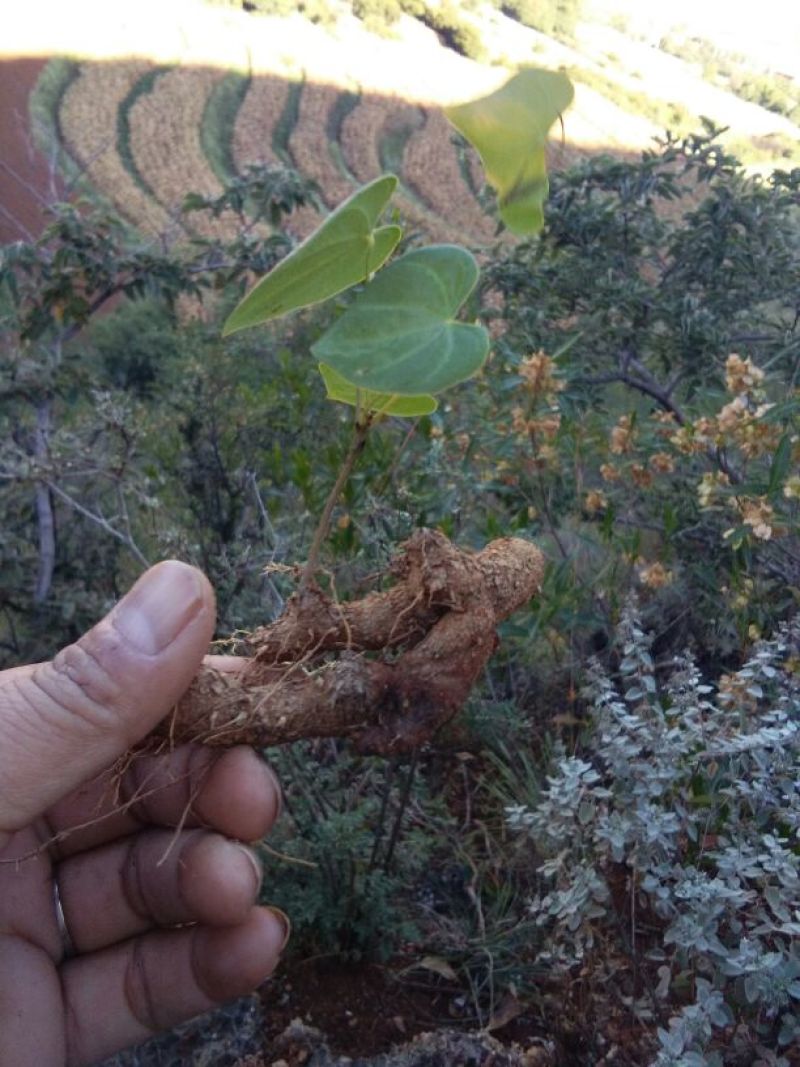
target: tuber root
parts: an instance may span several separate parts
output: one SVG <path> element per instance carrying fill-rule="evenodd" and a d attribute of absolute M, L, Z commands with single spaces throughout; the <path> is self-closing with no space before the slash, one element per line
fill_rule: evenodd
<path fill-rule="evenodd" d="M 528 541 L 512 538 L 498 539 L 476 554 L 456 548 L 442 533 L 421 529 L 407 541 L 389 570 L 396 583 L 391 588 L 345 604 L 333 601 L 313 584 L 291 596 L 279 620 L 254 632 L 247 640 L 251 655 L 240 672 L 226 674 L 206 665 L 161 728 L 175 743 L 195 739 L 211 745 L 252 744 L 262 748 L 303 738 L 349 737 L 360 752 L 387 754 L 406 751 L 428 741 L 462 706 L 497 644 L 496 625 L 539 592 L 544 564 L 542 553 Z"/>

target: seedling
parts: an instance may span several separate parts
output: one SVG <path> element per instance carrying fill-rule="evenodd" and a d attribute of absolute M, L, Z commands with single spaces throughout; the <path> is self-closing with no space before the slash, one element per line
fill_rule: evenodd
<path fill-rule="evenodd" d="M 250 636 L 253 657 L 238 676 L 204 670 L 167 725 L 173 739 L 198 738 L 208 743 L 265 745 L 312 736 L 351 736 L 363 750 L 389 752 L 419 745 L 460 708 L 495 647 L 497 622 L 527 602 L 540 586 L 544 561 L 537 548 L 520 539 L 501 539 L 474 556 L 456 549 L 439 533 L 418 530 L 392 568 L 395 587 L 348 604 L 333 603 L 315 583 L 318 558 L 336 502 L 374 424 L 388 417 L 415 417 L 435 411 L 440 393 L 476 375 L 489 354 L 489 336 L 483 326 L 457 318 L 480 276 L 476 260 L 468 250 L 449 243 L 416 248 L 389 262 L 403 234 L 399 226 L 380 222 L 399 180 L 387 173 L 356 191 L 246 295 L 224 324 L 223 336 L 325 301 L 355 286 L 362 286 L 349 305 L 312 347 L 329 398 L 355 408 L 351 446 L 321 515 L 298 590 L 280 620 Z M 539 230 L 547 187 L 544 147 L 548 129 L 573 97 L 570 82 L 562 73 L 522 70 L 493 95 L 447 110 L 454 125 L 474 144 L 497 191 L 501 218 L 517 234 Z M 366 652 L 391 652 L 389 661 L 362 656 Z"/>

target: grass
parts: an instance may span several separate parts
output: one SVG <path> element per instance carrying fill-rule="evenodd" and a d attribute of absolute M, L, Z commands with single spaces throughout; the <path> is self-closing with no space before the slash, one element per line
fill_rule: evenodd
<path fill-rule="evenodd" d="M 300 100 L 303 89 L 303 81 L 289 83 L 285 105 L 274 128 L 272 136 L 272 146 L 274 151 L 285 164 L 291 166 L 291 155 L 289 143 L 292 132 L 297 124 Z"/>
<path fill-rule="evenodd" d="M 624 110 L 642 117 L 663 128 L 679 134 L 685 135 L 700 126 L 699 117 L 693 114 L 681 104 L 672 103 L 652 97 L 644 92 L 629 89 L 603 74 L 583 68 L 570 68 L 568 72 L 571 78 L 590 87 Z"/>
<path fill-rule="evenodd" d="M 153 68 L 136 81 L 133 87 L 119 105 L 117 113 L 117 139 L 116 148 L 123 166 L 129 175 L 142 192 L 156 200 L 158 199 L 152 187 L 136 165 L 130 142 L 130 112 L 137 100 L 152 91 L 158 78 L 172 68 L 162 66 Z"/>
<path fill-rule="evenodd" d="M 29 97 L 28 109 L 32 134 L 37 149 L 49 159 L 54 159 L 57 167 L 69 182 L 79 177 L 82 171 L 79 165 L 66 150 L 59 119 L 59 110 L 64 93 L 80 74 L 80 64 L 77 60 L 66 57 L 55 57 L 49 61 L 41 73 Z"/>
<path fill-rule="evenodd" d="M 681 104 L 671 103 L 651 96 L 644 92 L 629 89 L 603 74 L 583 68 L 573 68 L 568 72 L 573 80 L 587 85 L 621 108 L 633 114 L 641 116 L 664 129 L 680 135 L 685 135 L 700 128 L 700 118 Z M 734 139 L 722 137 L 723 144 L 745 165 L 767 164 L 782 165 L 784 160 L 791 160 L 800 156 L 800 141 L 786 134 L 778 132 L 763 136 L 738 137 Z"/>
<path fill-rule="evenodd" d="M 207 99 L 202 118 L 200 132 L 200 142 L 207 161 L 214 174 L 223 185 L 231 181 L 238 173 L 233 154 L 232 139 L 237 114 L 251 83 L 251 77 L 232 70 L 214 85 Z"/>
<path fill-rule="evenodd" d="M 388 124 L 378 143 L 378 154 L 384 169 L 398 174 L 402 174 L 404 153 L 411 135 L 423 126 L 425 119 L 420 109 L 415 109 L 416 113 L 415 119 Z"/>
<path fill-rule="evenodd" d="M 356 184 L 359 184 L 347 165 L 340 144 L 340 137 L 343 122 L 359 103 L 361 99 L 361 94 L 354 92 L 346 91 L 339 94 L 329 113 L 326 124 L 326 130 L 331 156 L 344 177 Z"/>

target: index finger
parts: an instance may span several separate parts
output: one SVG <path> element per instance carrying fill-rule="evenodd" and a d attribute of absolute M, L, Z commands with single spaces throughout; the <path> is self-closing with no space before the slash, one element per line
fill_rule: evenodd
<path fill-rule="evenodd" d="M 246 745 L 224 750 L 190 743 L 159 755 L 136 754 L 123 771 L 107 771 L 59 802 L 47 813 L 46 822 L 55 855 L 60 858 L 102 845 L 148 826 L 171 827 L 206 827 L 238 840 L 255 841 L 266 836 L 281 811 L 281 794 L 277 779 L 262 758 Z"/>

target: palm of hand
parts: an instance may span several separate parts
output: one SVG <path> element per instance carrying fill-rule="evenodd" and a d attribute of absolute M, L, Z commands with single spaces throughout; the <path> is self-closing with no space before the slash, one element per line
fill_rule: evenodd
<path fill-rule="evenodd" d="M 258 871 L 245 849 L 221 835 L 250 840 L 268 832 L 281 805 L 275 780 L 251 750 L 238 749 L 220 756 L 188 745 L 166 757 L 141 759 L 132 765 L 122 782 L 121 795 L 142 798 L 122 806 L 106 775 L 54 806 L 46 817 L 12 835 L 0 853 L 0 1015 L 3 1033 L 0 1065 L 89 1063 L 255 987 L 271 970 L 281 946 L 281 930 L 270 912 L 253 906 L 259 889 Z M 75 955 L 66 959 L 55 906 L 54 877 L 58 880 L 59 894 Z"/>

